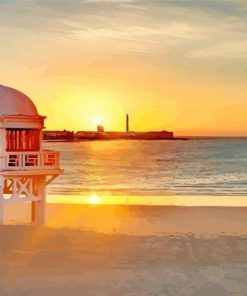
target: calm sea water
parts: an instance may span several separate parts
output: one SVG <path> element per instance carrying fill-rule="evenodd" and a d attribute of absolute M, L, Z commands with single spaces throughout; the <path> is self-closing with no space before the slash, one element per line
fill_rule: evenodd
<path fill-rule="evenodd" d="M 67 194 L 84 195 L 90 193 L 109 193 L 113 195 L 168 195 L 172 194 L 181 195 L 247 195 L 247 139 L 193 139 L 186 141 L 105 141 L 65 143 L 43 143 L 44 148 L 57 150 L 61 152 L 61 162 L 65 172 L 50 185 L 48 190 L 48 194 Z"/>

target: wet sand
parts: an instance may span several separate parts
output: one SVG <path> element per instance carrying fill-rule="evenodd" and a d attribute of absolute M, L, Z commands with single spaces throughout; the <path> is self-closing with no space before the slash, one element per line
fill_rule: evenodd
<path fill-rule="evenodd" d="M 47 225 L 39 227 L 28 225 L 8 225 L 0 227 L 1 242 L 0 247 L 1 264 L 0 295 L 115 295 L 234 295 L 247 295 L 247 289 L 247 207 L 183 207 L 161 206 L 114 206 L 108 205 L 100 206 L 47 204 Z M 28 207 L 20 209 L 20 205 L 12 207 L 8 207 L 6 211 L 6 223 L 28 222 Z"/>

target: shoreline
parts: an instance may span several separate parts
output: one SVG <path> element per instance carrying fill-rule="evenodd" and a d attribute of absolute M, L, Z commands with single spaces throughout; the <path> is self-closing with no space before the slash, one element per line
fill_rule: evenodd
<path fill-rule="evenodd" d="M 87 195 L 59 195 L 47 194 L 47 203 L 54 204 L 71 204 L 86 205 L 90 204 L 109 205 L 128 205 L 151 206 L 169 206 L 192 207 L 247 207 L 247 196 L 235 196 L 231 195 L 227 196 L 197 196 L 199 195 L 191 196 L 182 196 L 174 195 L 160 196 L 162 195 L 156 196 L 148 195 L 144 196 L 130 195 L 109 195 L 98 193 L 90 193 Z M 95 201 L 91 199 L 96 196 L 97 200 Z"/>
<path fill-rule="evenodd" d="M 46 221 L 45 225 L 52 228 L 65 228 L 80 229 L 88 231 L 94 230 L 98 233 L 115 234 L 125 234 L 135 236 L 150 236 L 148 235 L 160 236 L 168 234 L 181 234 L 185 235 L 192 234 L 198 236 L 237 235 L 247 235 L 247 207 L 241 207 L 187 206 L 174 206 L 170 205 L 166 206 L 134 205 L 106 205 L 99 204 L 95 205 L 47 203 L 46 208 Z M 31 206 L 29 202 L 22 204 L 6 204 L 4 214 L 5 224 L 19 225 L 20 224 L 30 224 L 31 218 Z"/>

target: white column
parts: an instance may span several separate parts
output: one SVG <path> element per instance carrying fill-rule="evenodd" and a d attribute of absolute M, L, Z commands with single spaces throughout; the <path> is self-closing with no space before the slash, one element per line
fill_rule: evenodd
<path fill-rule="evenodd" d="M 39 224 L 44 224 L 45 222 L 45 217 L 46 197 L 46 176 L 37 176 L 34 180 L 35 184 L 36 182 L 37 190 L 37 195 L 39 196 L 40 200 L 38 201 L 33 201 L 31 205 L 31 217 L 32 223 Z"/>
<path fill-rule="evenodd" d="M 4 204 L 2 200 L 0 202 L 0 225 L 4 224 Z"/>
<path fill-rule="evenodd" d="M 0 154 L 3 156 L 5 156 L 7 145 L 6 140 L 6 129 L 2 128 L 0 128 Z M 0 160 L 0 171 L 3 171 L 1 170 L 6 169 L 6 157 L 1 157 Z"/>
<path fill-rule="evenodd" d="M 0 224 L 3 224 L 4 222 L 4 177 L 2 176 L 0 176 Z"/>
<path fill-rule="evenodd" d="M 6 134 L 6 129 L 4 128 L 0 128 L 0 140 L 1 144 L 0 147 L 0 152 L 1 154 L 6 152 L 7 147 Z"/>

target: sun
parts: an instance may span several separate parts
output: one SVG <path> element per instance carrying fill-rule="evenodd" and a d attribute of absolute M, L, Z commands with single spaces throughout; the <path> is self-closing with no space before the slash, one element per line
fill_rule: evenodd
<path fill-rule="evenodd" d="M 101 124 L 101 119 L 97 118 L 94 119 L 94 124 L 97 126 Z"/>
<path fill-rule="evenodd" d="M 100 204 L 100 197 L 97 195 L 91 195 L 88 200 L 88 203 L 91 204 Z"/>

